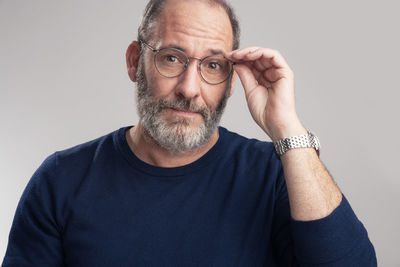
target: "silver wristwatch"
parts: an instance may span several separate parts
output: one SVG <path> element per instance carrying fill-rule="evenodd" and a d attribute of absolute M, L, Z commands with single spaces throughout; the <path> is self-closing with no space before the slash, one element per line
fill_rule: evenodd
<path fill-rule="evenodd" d="M 319 157 L 320 147 L 320 143 L 318 137 L 309 131 L 308 130 L 308 134 L 301 135 L 299 136 L 295 136 L 279 140 L 275 142 L 274 143 L 275 149 L 278 155 L 281 156 L 286 152 L 289 150 L 297 148 L 306 148 L 310 147 L 314 148 L 317 152 L 317 153 Z"/>

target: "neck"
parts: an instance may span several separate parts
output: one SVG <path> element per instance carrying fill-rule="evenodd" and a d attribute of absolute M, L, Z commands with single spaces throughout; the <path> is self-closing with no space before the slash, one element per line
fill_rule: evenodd
<path fill-rule="evenodd" d="M 194 150 L 183 153 L 174 153 L 158 145 L 152 138 L 148 136 L 140 121 L 139 121 L 138 125 L 132 128 L 126 132 L 126 138 L 129 146 L 133 153 L 141 160 L 151 165 L 162 167 L 176 167 L 186 165 L 191 163 L 195 161 L 201 157 L 205 154 L 214 146 L 217 141 L 219 137 L 218 130 L 216 130 L 207 143 L 200 147 Z"/>

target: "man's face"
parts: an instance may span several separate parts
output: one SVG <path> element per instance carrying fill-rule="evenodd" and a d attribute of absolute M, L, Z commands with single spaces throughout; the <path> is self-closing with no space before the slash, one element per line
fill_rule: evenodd
<path fill-rule="evenodd" d="M 199 147 L 207 142 L 215 131 L 223 111 L 227 99 L 231 92 L 231 84 L 230 80 L 218 85 L 211 85 L 202 80 L 198 68 L 199 61 L 191 59 L 189 66 L 180 76 L 173 78 L 167 78 L 160 75 L 153 64 L 154 53 L 147 48 L 143 53 L 139 63 L 137 74 L 138 94 L 138 109 L 142 124 L 147 133 L 161 146 L 173 152 L 178 153 L 190 151 Z M 190 57 L 202 58 L 214 54 L 217 49 L 222 52 L 231 50 L 232 44 L 232 31 L 229 19 L 224 10 L 218 6 L 211 6 L 199 1 L 181 1 L 171 0 L 165 8 L 158 22 L 154 28 L 151 40 L 144 40 L 156 48 L 173 47 L 181 49 Z"/>

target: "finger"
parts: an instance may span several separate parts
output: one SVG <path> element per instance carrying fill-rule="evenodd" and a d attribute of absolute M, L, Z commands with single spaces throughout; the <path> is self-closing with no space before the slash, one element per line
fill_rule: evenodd
<path fill-rule="evenodd" d="M 254 62 L 247 61 L 247 62 L 240 63 L 246 65 L 253 73 L 254 76 L 256 80 L 258 80 L 262 73 L 259 71 L 257 69 L 254 65 Z"/>
<path fill-rule="evenodd" d="M 236 50 L 235 50 L 229 53 L 225 54 L 225 57 L 235 62 L 237 62 L 250 61 L 245 59 L 245 56 L 250 53 L 253 53 L 259 49 L 261 48 L 259 47 L 245 47 L 247 48 L 243 48 Z"/>
<path fill-rule="evenodd" d="M 289 68 L 288 64 L 281 54 L 276 50 L 268 48 L 253 47 L 249 47 L 238 51 L 231 54 L 231 59 L 235 61 L 254 61 L 259 60 L 261 64 L 257 67 L 261 68 L 262 65 L 265 68 L 269 68 L 273 66 L 277 68 Z"/>
<path fill-rule="evenodd" d="M 263 85 L 267 83 L 272 83 L 282 78 L 289 78 L 293 77 L 293 73 L 291 69 L 285 68 L 277 68 L 273 67 L 266 69 L 265 68 L 259 60 L 255 60 L 257 61 L 247 61 L 240 63 L 245 65 L 252 71 L 255 78 L 259 84 Z"/>
<path fill-rule="evenodd" d="M 229 59 L 233 59 L 235 58 L 251 51 L 254 51 L 261 47 L 251 46 L 253 47 L 248 47 L 242 48 L 229 52 L 223 55 L 225 56 L 231 58 Z"/>
<path fill-rule="evenodd" d="M 292 74 L 291 70 L 285 69 L 279 69 L 271 68 L 266 71 L 263 72 L 263 77 L 264 77 L 269 81 L 273 83 L 283 78 L 292 78 L 293 76 L 293 72 Z"/>
<path fill-rule="evenodd" d="M 257 50 L 260 47 L 246 47 L 248 48 L 244 48 L 237 50 L 233 51 L 228 55 L 227 56 L 232 60 L 238 62 L 242 61 L 247 54 Z"/>
<path fill-rule="evenodd" d="M 257 71 L 261 72 L 266 70 L 272 67 L 272 64 L 269 62 L 264 62 L 263 64 L 261 60 L 255 60 L 254 62 L 253 60 L 253 65 L 257 70 Z"/>
<path fill-rule="evenodd" d="M 262 48 L 264 49 L 259 49 L 246 54 L 242 59 L 247 60 L 253 61 L 258 60 L 263 64 L 265 68 L 269 68 L 270 66 L 271 65 L 277 68 L 289 68 L 288 64 L 281 54 L 277 51 L 272 49 L 266 48 Z"/>
<path fill-rule="evenodd" d="M 272 89 L 273 88 L 272 83 L 272 82 L 268 80 L 268 79 L 263 76 L 259 76 L 261 77 L 257 80 L 258 82 L 258 84 L 263 86 L 268 90 Z"/>
<path fill-rule="evenodd" d="M 250 92 L 258 86 L 258 83 L 253 73 L 248 66 L 247 66 L 243 64 L 236 64 L 235 66 L 234 64 L 234 69 L 238 75 L 245 90 L 247 96 Z"/>

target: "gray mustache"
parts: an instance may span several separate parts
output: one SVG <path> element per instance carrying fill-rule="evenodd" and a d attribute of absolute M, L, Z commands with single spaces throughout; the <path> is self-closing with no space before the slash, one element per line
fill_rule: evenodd
<path fill-rule="evenodd" d="M 193 112 L 200 113 L 204 118 L 208 118 L 211 114 L 210 110 L 208 108 L 197 105 L 193 100 L 180 97 L 175 100 L 171 100 L 161 99 L 158 104 L 158 108 L 160 112 L 164 109 L 170 108 L 188 112 Z"/>

